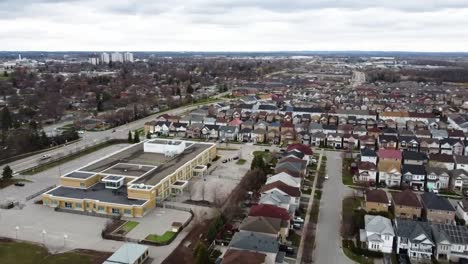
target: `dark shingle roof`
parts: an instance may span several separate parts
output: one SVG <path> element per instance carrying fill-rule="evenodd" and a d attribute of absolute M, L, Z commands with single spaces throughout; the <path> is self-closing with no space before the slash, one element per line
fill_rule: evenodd
<path fill-rule="evenodd" d="M 362 148 L 361 151 L 361 156 L 373 157 L 377 157 L 377 155 L 375 151 L 371 149 L 367 148 Z"/>
<path fill-rule="evenodd" d="M 426 154 L 422 152 L 410 151 L 403 151 L 403 159 L 406 160 L 411 160 L 422 161 L 427 160 L 427 156 Z"/>
<path fill-rule="evenodd" d="M 370 202 L 383 203 L 388 203 L 389 201 L 387 195 L 385 191 L 378 189 L 374 189 L 376 190 L 369 190 L 366 194 L 366 201 Z"/>
<path fill-rule="evenodd" d="M 399 205 L 412 207 L 416 207 L 421 208 L 422 206 L 416 194 L 410 190 L 405 190 L 401 192 L 392 193 L 393 200 L 395 205 Z"/>
<path fill-rule="evenodd" d="M 431 192 L 427 192 L 423 194 L 422 193 L 421 198 L 423 203 L 426 208 L 435 210 L 450 211 L 455 211 L 455 210 L 447 198 L 441 197 Z"/>
<path fill-rule="evenodd" d="M 402 174 L 409 173 L 419 175 L 425 175 L 426 171 L 425 172 L 425 167 L 422 165 L 416 165 L 404 164 L 402 167 Z"/>

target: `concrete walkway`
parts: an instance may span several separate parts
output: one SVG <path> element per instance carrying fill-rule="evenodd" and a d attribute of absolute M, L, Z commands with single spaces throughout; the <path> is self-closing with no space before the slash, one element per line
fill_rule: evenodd
<path fill-rule="evenodd" d="M 306 214 L 304 225 L 302 231 L 301 240 L 296 259 L 296 263 L 302 263 L 302 258 L 304 250 L 304 248 L 306 233 L 308 229 L 310 218 L 310 212 L 311 212 L 314 200 L 312 197 L 314 197 L 316 188 L 316 185 L 318 177 L 318 173 L 320 169 L 323 155 L 323 150 L 322 150 L 317 164 L 318 164 L 316 171 L 316 176 L 315 174 L 312 190 L 309 201 Z"/>

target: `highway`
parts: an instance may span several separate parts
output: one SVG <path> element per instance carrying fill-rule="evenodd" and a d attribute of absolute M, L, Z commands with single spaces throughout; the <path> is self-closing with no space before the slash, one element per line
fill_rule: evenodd
<path fill-rule="evenodd" d="M 13 162 L 9 164 L 13 171 L 16 172 L 33 167 L 45 162 L 47 160 L 41 160 L 44 154 L 54 158 L 64 156 L 93 145 L 113 139 L 126 139 L 128 136 L 128 130 L 132 131 L 144 127 L 145 123 L 153 120 L 158 116 L 162 114 L 181 115 L 185 114 L 202 106 L 212 104 L 212 102 L 210 103 L 195 105 L 190 105 L 166 111 L 162 113 L 157 113 L 121 126 L 106 130 L 105 131 L 91 132 L 86 131 L 82 136 L 81 140 L 75 143 L 67 145 L 45 152 L 38 154 Z M 230 93 L 231 92 L 226 92 L 211 97 L 218 99 Z M 224 101 L 228 101 L 230 99 L 221 99 Z M 0 167 L 3 169 L 4 165 Z"/>

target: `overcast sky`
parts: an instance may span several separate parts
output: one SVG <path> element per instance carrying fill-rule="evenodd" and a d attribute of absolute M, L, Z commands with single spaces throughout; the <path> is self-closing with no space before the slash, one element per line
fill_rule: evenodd
<path fill-rule="evenodd" d="M 468 0 L 268 0 L 0 0 L 0 50 L 34 50 L 57 51 L 77 50 L 90 51 L 112 50 L 125 51 L 225 51 L 362 50 L 413 51 L 468 51 Z"/>

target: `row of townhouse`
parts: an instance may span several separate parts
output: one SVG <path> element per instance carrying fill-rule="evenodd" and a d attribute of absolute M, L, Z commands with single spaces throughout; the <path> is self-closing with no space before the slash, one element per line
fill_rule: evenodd
<path fill-rule="evenodd" d="M 360 154 L 360 160 L 357 164 L 355 171 L 354 182 L 366 182 L 372 184 L 378 184 L 390 187 L 408 186 L 414 189 L 433 191 L 442 189 L 445 190 L 451 190 L 459 193 L 468 191 L 468 156 L 441 154 L 433 154 L 427 155 L 424 153 L 412 151 L 404 151 L 389 149 L 381 149 L 376 152 L 368 148 L 362 148 Z"/>
<path fill-rule="evenodd" d="M 275 168 L 275 174 L 268 177 L 267 180 L 260 190 L 260 196 L 257 203 L 250 208 L 248 216 L 243 220 L 239 226 L 239 232 L 235 233 L 225 252 L 221 257 L 221 263 L 239 263 L 252 260 L 250 258 L 260 259 L 257 263 L 283 263 L 284 259 L 284 252 L 280 252 L 280 245 L 286 245 L 291 227 L 294 222 L 294 218 L 300 202 L 302 177 L 305 175 L 308 163 L 312 154 L 312 150 L 309 147 L 299 144 L 289 146 L 283 157 L 279 160 Z"/>
<path fill-rule="evenodd" d="M 463 260 L 468 260 L 468 228 L 464 226 L 427 222 L 396 218 L 393 222 L 389 219 L 378 215 L 365 215 L 365 228 L 361 230 L 360 235 L 361 246 L 373 251 L 377 251 L 385 253 L 390 253 L 394 252 L 401 255 L 406 255 L 413 261 L 426 263 L 431 261 L 433 257 L 438 260 L 450 261 L 457 262 Z"/>

